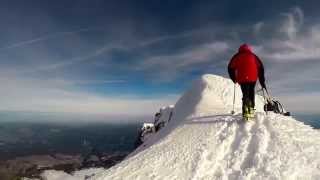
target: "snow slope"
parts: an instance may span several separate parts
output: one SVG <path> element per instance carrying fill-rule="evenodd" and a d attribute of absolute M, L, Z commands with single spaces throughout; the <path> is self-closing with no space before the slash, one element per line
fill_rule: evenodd
<path fill-rule="evenodd" d="M 241 115 L 231 116 L 233 92 L 233 83 L 228 79 L 213 75 L 204 75 L 201 79 L 195 82 L 190 90 L 185 93 L 176 104 L 171 121 L 155 135 L 151 137 L 126 159 L 117 165 L 92 177 L 92 179 L 103 180 L 132 180 L 161 179 L 170 180 L 225 179 L 320 179 L 320 132 L 292 118 L 272 113 L 266 114 L 262 111 L 263 101 L 262 97 L 256 97 L 257 115 L 255 121 L 244 123 L 241 119 Z M 237 86 L 236 105 L 236 111 L 241 112 L 241 91 Z"/>
<path fill-rule="evenodd" d="M 90 169 L 86 169 L 74 172 L 72 175 L 64 172 L 63 171 L 49 170 L 48 170 L 41 174 L 41 180 L 86 180 L 98 173 L 101 173 L 105 170 L 102 168 L 88 168 Z"/>

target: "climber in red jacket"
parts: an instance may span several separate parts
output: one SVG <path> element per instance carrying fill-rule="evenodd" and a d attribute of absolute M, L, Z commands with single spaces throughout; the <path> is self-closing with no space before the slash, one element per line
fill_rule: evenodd
<path fill-rule="evenodd" d="M 262 88 L 266 89 L 265 82 L 264 72 L 264 68 L 262 63 L 258 56 L 253 53 L 251 48 L 248 44 L 244 44 L 240 46 L 239 50 L 232 58 L 229 63 L 228 68 L 228 72 L 230 77 L 234 83 L 239 83 L 243 94 L 242 102 L 242 107 L 243 117 L 247 119 L 254 117 L 255 97 L 255 88 L 256 82 L 258 78 Z"/>

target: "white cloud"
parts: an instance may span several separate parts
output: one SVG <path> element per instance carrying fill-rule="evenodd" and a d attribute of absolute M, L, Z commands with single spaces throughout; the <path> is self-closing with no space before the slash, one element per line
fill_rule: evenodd
<path fill-rule="evenodd" d="M 317 29 L 313 28 L 312 32 L 306 33 L 300 36 L 293 40 L 287 40 L 283 41 L 279 40 L 274 40 L 267 42 L 260 46 L 263 46 L 259 48 L 258 47 L 257 53 L 264 57 L 267 59 L 272 60 L 278 62 L 284 62 L 307 61 L 311 61 L 320 58 L 320 39 L 316 36 L 319 36 L 315 33 L 316 31 L 320 34 L 320 29 Z M 274 50 L 269 50 L 272 49 Z"/>
<path fill-rule="evenodd" d="M 100 28 L 82 28 L 77 30 L 71 31 L 57 32 L 49 34 L 36 38 L 24 41 L 22 41 L 3 47 L 1 47 L 0 50 L 10 49 L 15 48 L 21 47 L 32 44 L 44 41 L 55 38 L 59 37 L 68 36 L 66 35 L 71 35 L 82 32 L 92 31 L 102 29 Z"/>
<path fill-rule="evenodd" d="M 115 49 L 124 49 L 124 48 L 118 45 L 107 45 L 97 49 L 91 53 L 88 54 L 84 56 L 76 57 L 62 61 L 63 62 L 49 64 L 31 69 L 25 70 L 20 72 L 21 74 L 38 72 L 45 71 L 55 70 L 56 69 L 63 68 L 74 65 L 81 62 L 92 60 L 92 58 L 99 56 L 105 53 L 107 57 L 111 51 Z"/>
<path fill-rule="evenodd" d="M 284 22 L 280 28 L 280 32 L 284 32 L 288 37 L 290 39 L 291 39 L 295 38 L 300 29 L 303 24 L 304 20 L 304 14 L 301 8 L 297 7 L 293 7 L 291 11 L 287 13 L 283 13 L 282 16 L 283 14 L 286 18 Z"/>
<path fill-rule="evenodd" d="M 178 41 L 185 38 L 194 39 L 194 42 L 202 42 L 199 45 L 170 54 L 151 55 L 128 68 L 148 72 L 153 71 L 149 75 L 159 75 L 164 79 L 171 81 L 183 73 L 187 69 L 193 69 L 198 65 L 214 63 L 227 64 L 228 59 L 223 59 L 220 57 L 231 57 L 230 51 L 241 43 L 242 32 L 251 33 L 249 37 L 253 37 L 261 43 L 256 43 L 254 47 L 256 54 L 272 66 L 266 68 L 267 81 L 272 80 L 271 87 L 276 93 L 285 91 L 287 87 L 300 86 L 306 84 L 314 84 L 319 83 L 318 68 L 318 63 L 314 68 L 306 69 L 298 69 L 290 68 L 296 66 L 300 62 L 312 63 L 320 59 L 320 24 L 304 24 L 305 20 L 304 14 L 301 8 L 295 7 L 276 18 L 282 20 L 259 21 L 249 28 L 247 26 L 243 27 L 236 27 L 228 26 L 217 29 L 205 28 L 205 31 L 200 30 L 185 32 L 181 34 L 173 35 L 163 36 L 145 41 L 139 41 L 122 46 L 108 45 L 97 49 L 86 56 L 77 57 L 58 63 L 50 64 L 24 71 L 20 75 L 29 72 L 39 72 L 44 74 L 45 71 L 73 65 L 77 63 L 86 61 L 105 53 L 107 57 L 108 52 L 116 48 L 127 51 L 136 50 L 151 45 L 155 45 L 160 42 L 174 40 Z M 71 112 L 75 112 L 112 115 L 125 113 L 129 115 L 139 115 L 152 113 L 157 110 L 160 106 L 174 103 L 177 95 L 158 97 L 154 99 L 126 97 L 118 98 L 102 96 L 98 96 L 93 93 L 86 93 L 78 90 L 72 86 L 78 84 L 125 83 L 123 80 L 89 81 L 85 80 L 71 81 L 67 81 L 62 79 L 56 80 L 52 79 L 47 82 L 43 80 L 20 78 L 1 79 L 0 81 L 3 86 L 0 90 L 1 97 L 0 102 L 2 109 L 8 109 L 40 111 Z M 302 92 L 298 97 L 307 106 L 311 104 L 315 105 L 314 100 L 309 96 L 304 96 Z M 296 103 L 288 97 L 282 94 L 274 94 L 285 98 L 284 102 L 293 108 Z M 36 39 L 29 42 L 22 42 L 12 46 L 21 46 L 39 41 Z M 280 70 L 274 67 L 279 63 L 283 64 L 286 63 L 288 67 Z M 213 36 L 205 41 L 197 41 L 204 37 L 206 33 Z M 293 88 L 288 91 L 294 98 Z M 224 34 L 226 38 L 219 37 L 219 34 Z M 314 108 L 307 108 L 316 111 Z M 312 95 L 320 95 L 316 93 Z"/>
<path fill-rule="evenodd" d="M 141 47 L 148 46 L 161 42 L 170 40 L 174 40 L 187 37 L 191 37 L 197 33 L 197 31 L 195 30 L 193 31 L 187 31 L 183 33 L 172 35 L 166 35 L 158 37 L 145 40 L 142 41 L 136 44 L 138 45 L 136 46 Z"/>
<path fill-rule="evenodd" d="M 258 36 L 260 34 L 262 27 L 263 29 L 264 23 L 265 22 L 259 22 L 255 24 L 254 23 L 253 32 L 254 30 L 254 35 Z"/>
<path fill-rule="evenodd" d="M 152 98 L 126 97 L 117 97 L 99 96 L 91 93 L 81 92 L 72 86 L 73 83 L 66 83 L 62 81 L 50 80 L 27 79 L 15 78 L 9 77 L 11 78 L 1 78 L 0 82 L 3 86 L 0 90 L 1 97 L 0 98 L 0 110 L 21 111 L 44 112 L 74 113 L 79 114 L 85 114 L 129 117 L 150 115 L 162 106 L 174 103 L 177 98 L 177 95 L 170 95 Z"/>
<path fill-rule="evenodd" d="M 148 69 L 146 68 L 162 67 L 165 69 L 173 69 L 182 68 L 194 65 L 212 61 L 212 57 L 223 54 L 224 53 L 229 49 L 229 44 L 225 42 L 215 41 L 217 42 L 213 42 L 206 44 L 194 47 L 192 49 L 188 49 L 182 52 L 178 52 L 178 53 L 171 55 L 167 55 L 153 56 L 149 58 L 142 62 L 142 64 L 137 68 Z"/>
<path fill-rule="evenodd" d="M 303 92 L 299 93 L 289 93 L 286 95 L 279 96 L 281 102 L 287 110 L 292 112 L 293 114 L 304 113 L 311 113 L 309 114 L 318 113 L 319 115 L 319 111 L 320 93 L 318 92 L 308 93 L 304 93 Z"/>
<path fill-rule="evenodd" d="M 273 21 L 267 24 L 262 22 L 259 23 L 253 26 L 260 31 L 262 31 L 268 35 L 270 34 L 270 32 L 263 31 L 263 27 L 274 27 L 280 26 L 278 31 L 271 32 L 271 37 L 263 40 L 261 44 L 258 44 L 257 53 L 258 54 L 266 59 L 276 62 L 284 63 L 287 62 L 312 61 L 320 58 L 320 29 L 319 24 L 314 24 L 310 25 L 304 24 L 304 14 L 301 8 L 296 7 L 291 9 L 291 11 L 281 14 L 286 17 L 281 21 L 279 26 Z M 263 39 L 264 34 L 260 33 L 260 35 Z M 264 26 L 259 25 L 264 23 Z"/>

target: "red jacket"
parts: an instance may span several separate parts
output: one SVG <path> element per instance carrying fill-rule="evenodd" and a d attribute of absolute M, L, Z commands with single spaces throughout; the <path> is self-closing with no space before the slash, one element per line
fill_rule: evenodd
<path fill-rule="evenodd" d="M 248 45 L 245 44 L 240 46 L 238 53 L 233 56 L 229 63 L 228 67 L 228 71 L 230 76 L 233 81 L 239 83 L 256 82 L 259 76 L 259 80 L 263 88 L 264 86 L 265 88 L 264 80 L 265 82 L 264 75 L 264 70 L 263 65 L 260 59 L 253 53 L 251 49 Z"/>

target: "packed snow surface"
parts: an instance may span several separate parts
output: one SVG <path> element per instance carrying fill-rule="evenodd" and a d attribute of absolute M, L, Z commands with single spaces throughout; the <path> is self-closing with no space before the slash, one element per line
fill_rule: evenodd
<path fill-rule="evenodd" d="M 91 179 L 104 180 L 145 180 L 149 179 L 166 180 L 227 179 L 315 179 L 320 179 L 320 132 L 292 118 L 272 113 L 265 114 L 262 109 L 263 105 L 263 97 L 256 96 L 256 118 L 249 122 L 243 122 L 241 116 L 241 91 L 237 85 L 236 90 L 236 111 L 239 115 L 231 115 L 233 96 L 233 83 L 228 79 L 213 75 L 204 75 L 201 79 L 195 82 L 189 91 L 184 94 L 176 104 L 170 122 L 156 134 L 149 138 L 140 147 L 121 163 L 96 175 Z"/>

